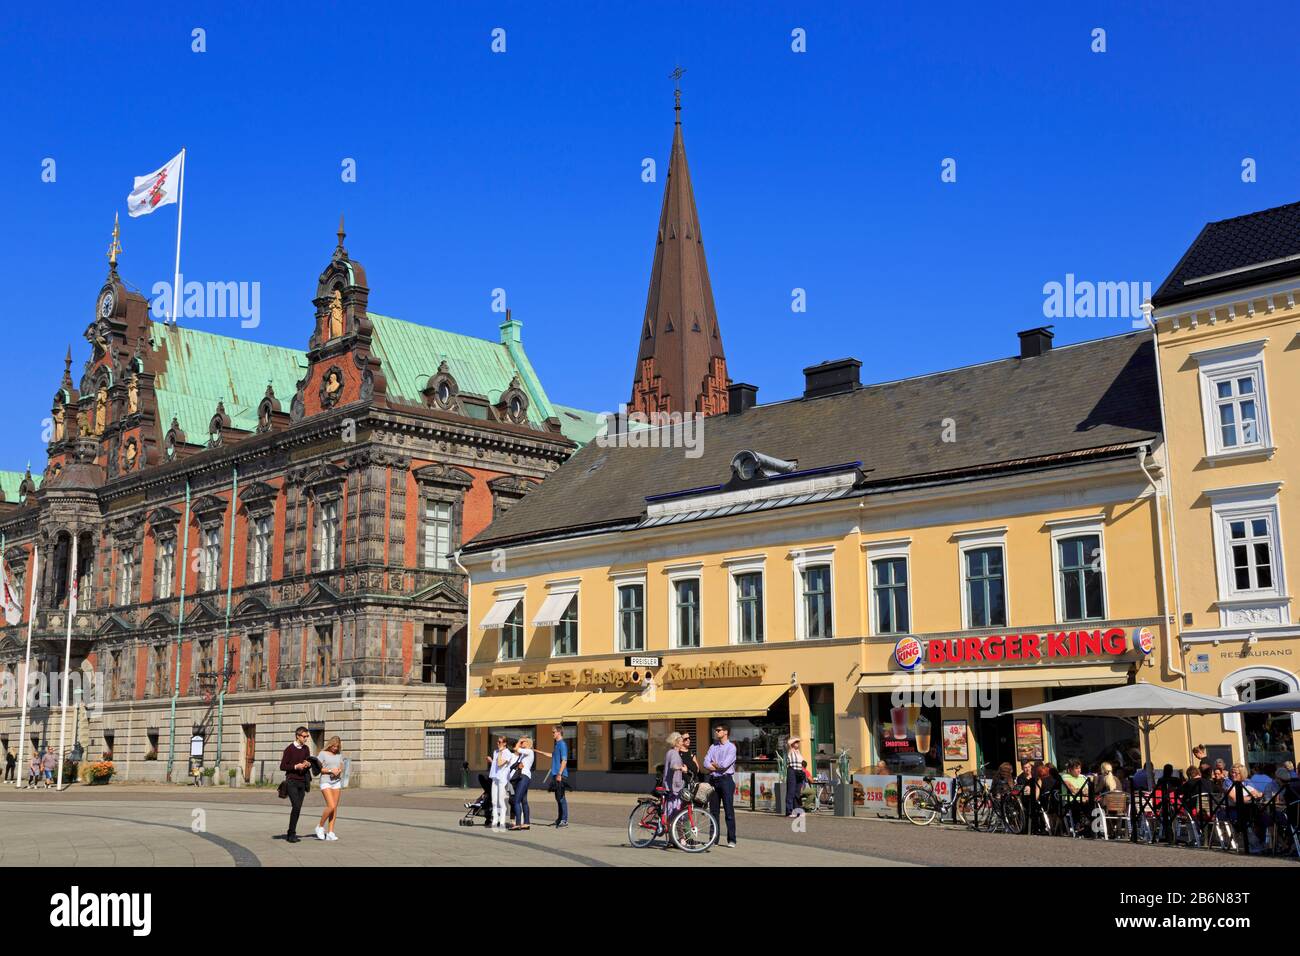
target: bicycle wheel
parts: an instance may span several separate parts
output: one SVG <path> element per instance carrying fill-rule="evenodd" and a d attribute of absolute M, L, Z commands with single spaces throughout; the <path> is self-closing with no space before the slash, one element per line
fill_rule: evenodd
<path fill-rule="evenodd" d="M 955 802 L 955 814 L 957 822 L 964 826 L 970 827 L 975 818 L 976 802 L 976 796 L 972 791 L 963 790 L 958 793 Z"/>
<path fill-rule="evenodd" d="M 636 848 L 644 848 L 650 845 L 659 833 L 658 807 L 653 803 L 639 803 L 631 812 L 628 823 L 628 836 L 630 845 Z"/>
<path fill-rule="evenodd" d="M 698 853 L 709 849 L 717 842 L 719 830 L 716 818 L 707 810 L 700 808 L 682 810 L 675 814 L 670 824 L 669 836 L 674 845 L 688 853 Z"/>
<path fill-rule="evenodd" d="M 926 826 L 933 822 L 939 815 L 939 807 L 935 796 L 927 790 L 920 788 L 914 788 L 905 794 L 903 803 L 904 815 L 911 822 L 920 826 Z"/>
<path fill-rule="evenodd" d="M 1000 815 L 1007 832 L 1013 834 L 1020 834 L 1024 832 L 1025 820 L 1024 808 L 1020 800 L 1012 795 L 1002 801 L 1000 809 Z"/>

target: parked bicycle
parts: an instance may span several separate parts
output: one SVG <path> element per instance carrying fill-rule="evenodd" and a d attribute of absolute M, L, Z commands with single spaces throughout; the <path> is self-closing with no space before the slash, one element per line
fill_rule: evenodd
<path fill-rule="evenodd" d="M 628 834 L 630 844 L 637 848 L 649 847 L 658 837 L 667 836 L 672 845 L 688 853 L 696 853 L 706 851 L 716 844 L 719 834 L 718 822 L 705 805 L 711 788 L 709 784 L 697 781 L 694 775 L 687 773 L 682 791 L 680 807 L 668 815 L 667 810 L 669 793 L 662 785 L 656 786 L 653 795 L 640 797 L 629 817 Z"/>
<path fill-rule="evenodd" d="M 903 808 L 905 817 L 911 822 L 920 826 L 925 826 L 954 812 L 957 820 L 964 825 L 971 821 L 974 804 L 972 791 L 964 788 L 958 788 L 950 799 L 940 796 L 934 788 L 934 775 L 923 776 L 923 784 L 909 786 L 903 796 Z"/>

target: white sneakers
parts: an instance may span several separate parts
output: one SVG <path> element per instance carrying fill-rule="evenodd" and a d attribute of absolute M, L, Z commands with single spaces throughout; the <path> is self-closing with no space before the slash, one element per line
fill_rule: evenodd
<path fill-rule="evenodd" d="M 315 829 L 315 834 L 318 840 L 326 841 L 326 834 L 323 827 L 317 826 Z"/>
<path fill-rule="evenodd" d="M 329 841 L 337 841 L 338 839 L 337 835 L 333 831 L 329 831 L 326 835 L 325 839 Z"/>

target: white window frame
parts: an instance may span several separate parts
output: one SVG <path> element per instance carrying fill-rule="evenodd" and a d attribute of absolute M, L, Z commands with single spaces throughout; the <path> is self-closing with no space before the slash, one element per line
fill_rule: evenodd
<path fill-rule="evenodd" d="M 1258 604 L 1279 608 L 1282 619 L 1279 623 L 1289 623 L 1289 603 L 1284 564 L 1285 553 L 1279 504 L 1280 482 L 1205 491 L 1210 500 L 1220 611 L 1225 620 L 1229 609 L 1243 605 Z M 1262 517 L 1269 521 L 1273 584 L 1267 589 L 1238 590 L 1235 585 L 1230 552 L 1230 522 L 1238 520 L 1249 520 Z"/>
<path fill-rule="evenodd" d="M 326 572 L 337 570 L 339 540 L 341 529 L 341 510 L 337 499 L 331 498 L 318 502 L 316 509 L 317 555 L 317 571 Z"/>
<path fill-rule="evenodd" d="M 834 561 L 835 549 L 832 545 L 821 547 L 791 550 L 789 555 L 792 560 L 795 607 L 795 640 L 828 640 L 834 638 L 838 619 L 835 606 L 835 576 Z M 830 616 L 831 632 L 825 636 L 813 638 L 808 636 L 803 575 L 804 571 L 818 567 L 827 567 L 829 571 L 829 589 L 827 597 L 830 605 Z"/>
<path fill-rule="evenodd" d="M 266 583 L 270 578 L 274 537 L 274 521 L 270 514 L 252 516 L 252 533 L 253 557 L 251 570 L 252 576 L 251 584 Z M 264 524 L 266 531 L 262 533 Z"/>
<path fill-rule="evenodd" d="M 724 560 L 728 577 L 728 596 L 729 644 L 735 646 L 756 646 L 769 643 L 767 639 L 770 622 L 767 605 L 768 590 L 765 571 L 766 555 L 752 555 Z M 755 642 L 742 642 L 740 639 L 737 576 L 757 572 L 761 577 L 762 598 L 760 604 L 760 610 L 762 622 L 762 640 Z"/>
<path fill-rule="evenodd" d="M 577 645 L 571 654 L 556 654 L 556 641 L 558 636 L 559 624 L 551 625 L 551 633 L 550 656 L 556 659 L 564 659 L 580 656 L 582 639 L 580 584 L 576 581 L 551 582 L 547 584 L 548 595 L 571 594 L 578 621 L 578 636 Z"/>
<path fill-rule="evenodd" d="M 516 657 L 507 657 L 503 655 L 503 637 L 506 629 L 505 622 L 497 629 L 497 651 L 495 657 L 498 662 L 509 662 L 525 660 L 527 654 L 528 640 L 528 625 L 526 587 L 521 586 L 501 589 L 494 591 L 493 603 L 501 600 L 518 599 L 516 607 L 521 616 L 522 630 L 520 645 L 520 655 Z"/>
<path fill-rule="evenodd" d="M 1012 615 L 1007 529 L 1003 527 L 956 532 L 952 535 L 957 540 L 958 578 L 960 587 L 963 625 L 966 629 L 984 629 L 1010 626 Z M 1005 614 L 1006 622 L 1001 625 L 982 625 L 978 628 L 971 622 L 971 612 L 966 567 L 966 552 L 989 547 L 1000 547 L 1003 554 L 1003 578 Z"/>
<path fill-rule="evenodd" d="M 202 547 L 201 551 L 202 559 L 199 591 L 216 591 L 220 585 L 220 577 L 222 526 L 218 524 L 201 528 Z"/>
<path fill-rule="evenodd" d="M 704 646 L 703 610 L 704 606 L 704 593 L 702 571 L 703 566 L 702 562 L 672 566 L 665 569 L 668 582 L 667 595 L 669 630 L 669 646 L 673 649 L 691 649 Z M 681 640 L 676 601 L 677 586 L 681 581 L 696 581 L 699 600 L 697 606 L 697 615 L 700 625 L 700 645 L 684 645 Z"/>
<path fill-rule="evenodd" d="M 156 541 L 155 560 L 156 566 L 157 592 L 153 597 L 164 600 L 172 598 L 175 570 L 176 540 L 175 536 L 169 536 Z"/>
<path fill-rule="evenodd" d="M 1271 456 L 1275 451 L 1272 440 L 1263 351 L 1269 340 L 1265 338 L 1231 346 L 1195 352 L 1190 356 L 1198 365 L 1198 376 L 1201 395 L 1206 456 L 1211 463 L 1236 457 L 1264 454 Z M 1254 377 L 1255 387 L 1257 442 L 1224 447 L 1219 424 L 1217 387 L 1220 382 L 1238 379 L 1242 377 Z"/>
<path fill-rule="evenodd" d="M 613 627 L 611 636 L 612 648 L 615 653 L 623 654 L 643 652 L 650 647 L 649 618 L 649 591 L 647 581 L 647 572 L 642 569 L 634 571 L 614 573 L 610 575 L 613 589 Z M 637 650 L 620 647 L 620 615 L 619 588 L 639 584 L 642 588 L 642 647 Z"/>
<path fill-rule="evenodd" d="M 452 501 L 435 497 L 425 497 L 421 546 L 423 554 L 423 566 L 428 569 L 437 570 L 450 570 L 451 566 L 450 554 L 453 549 L 453 541 L 455 517 L 455 506 Z M 440 551 L 438 542 L 440 528 L 445 530 L 445 544 Z M 437 511 L 446 508 L 445 520 L 440 514 L 435 517 Z"/>
<path fill-rule="evenodd" d="M 1074 623 L 1078 624 L 1109 619 L 1112 615 L 1109 593 L 1109 576 L 1106 561 L 1106 543 L 1104 531 L 1104 516 L 1091 516 L 1087 517 L 1064 519 L 1046 522 L 1049 531 L 1056 619 L 1057 624 Z M 1065 613 L 1065 597 L 1062 585 L 1059 540 L 1094 534 L 1099 538 L 1099 569 L 1101 574 L 1103 613 L 1102 618 L 1083 618 L 1068 622 Z M 1006 562 L 1004 553 L 1004 573 Z"/>
<path fill-rule="evenodd" d="M 118 596 L 118 605 L 126 605 L 132 603 L 132 599 L 134 587 L 135 557 L 135 546 L 128 546 L 120 549 L 120 570 Z"/>
<path fill-rule="evenodd" d="M 864 543 L 863 548 L 866 555 L 866 569 L 867 595 L 869 615 L 869 633 L 874 636 L 902 637 L 915 631 L 916 625 L 913 615 L 913 581 L 910 554 L 911 538 L 903 538 L 884 541 Z M 873 563 L 878 560 L 900 559 L 906 561 L 907 575 L 907 583 L 906 592 L 909 629 L 905 632 L 891 632 L 887 635 L 881 635 L 876 607 Z"/>

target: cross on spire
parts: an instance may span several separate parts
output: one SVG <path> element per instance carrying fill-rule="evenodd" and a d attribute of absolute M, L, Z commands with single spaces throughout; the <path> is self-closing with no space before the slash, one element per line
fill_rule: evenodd
<path fill-rule="evenodd" d="M 680 126 L 681 94 L 680 81 L 686 70 L 679 65 L 677 65 L 669 77 L 674 80 L 675 88 L 675 104 L 674 108 L 676 116 L 675 123 Z"/>

